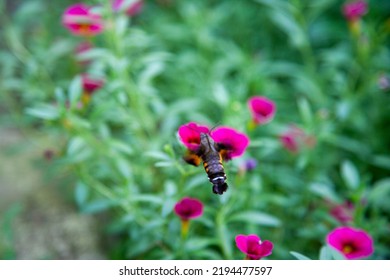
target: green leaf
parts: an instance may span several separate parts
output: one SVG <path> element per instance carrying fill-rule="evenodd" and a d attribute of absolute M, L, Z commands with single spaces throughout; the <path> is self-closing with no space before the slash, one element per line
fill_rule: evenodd
<path fill-rule="evenodd" d="M 374 205 L 377 207 L 387 211 L 388 212 L 390 212 L 390 178 L 386 178 L 379 181 L 374 184 L 371 191 L 368 196 L 368 201 L 369 203 Z"/>
<path fill-rule="evenodd" d="M 86 160 L 86 159 L 92 155 L 92 151 L 83 138 L 79 137 L 73 137 L 69 142 L 67 150 L 68 160 L 71 162 L 78 162 Z"/>
<path fill-rule="evenodd" d="M 72 107 L 76 105 L 80 99 L 82 92 L 82 81 L 81 76 L 76 76 L 71 82 L 69 86 L 68 93 L 70 103 Z"/>
<path fill-rule="evenodd" d="M 373 156 L 371 160 L 370 160 L 372 164 L 377 166 L 383 168 L 390 170 L 390 157 L 385 155 L 377 155 Z"/>
<path fill-rule="evenodd" d="M 55 93 L 56 101 L 60 104 L 64 105 L 66 101 L 66 98 L 64 92 L 62 88 L 57 87 L 55 90 Z"/>
<path fill-rule="evenodd" d="M 284 31 L 287 36 L 289 36 L 290 42 L 294 47 L 300 48 L 306 44 L 307 44 L 306 37 L 305 33 L 292 16 L 292 15 L 286 12 L 279 10 L 274 9 L 271 13 L 270 11 L 270 18 L 276 26 L 277 26 L 283 31 Z"/>
<path fill-rule="evenodd" d="M 309 190 L 315 194 L 316 194 L 323 198 L 328 199 L 331 201 L 338 201 L 339 199 L 339 198 L 335 192 L 332 187 L 327 184 L 316 182 L 315 182 L 311 184 L 310 183 Z"/>
<path fill-rule="evenodd" d="M 332 258 L 332 253 L 328 246 L 324 245 L 326 246 L 322 246 L 320 250 L 319 259 L 322 260 L 331 260 Z"/>
<path fill-rule="evenodd" d="M 298 107 L 301 117 L 303 121 L 306 126 L 311 126 L 311 125 L 313 122 L 313 117 L 312 110 L 311 110 L 309 102 L 304 98 L 300 98 L 298 101 Z"/>
<path fill-rule="evenodd" d="M 88 186 L 81 182 L 78 182 L 76 185 L 74 194 L 75 196 L 75 200 L 78 206 L 80 207 L 86 203 L 89 193 L 89 189 Z"/>
<path fill-rule="evenodd" d="M 131 170 L 131 166 L 128 161 L 122 158 L 116 158 L 115 161 L 116 166 L 119 172 L 122 176 L 128 180 L 131 176 L 132 174 Z"/>
<path fill-rule="evenodd" d="M 341 169 L 341 175 L 345 183 L 349 188 L 353 190 L 357 189 L 360 183 L 360 180 L 358 171 L 354 164 L 350 161 L 349 160 L 345 160 L 342 164 Z"/>
<path fill-rule="evenodd" d="M 255 1 L 260 3 L 264 5 L 274 9 L 285 10 L 291 10 L 292 8 L 291 4 L 290 3 L 286 1 L 276 0 L 255 0 Z"/>
<path fill-rule="evenodd" d="M 89 214 L 101 212 L 110 208 L 116 204 L 116 202 L 106 199 L 97 199 L 99 200 L 95 200 L 87 204 L 84 204 L 81 208 L 81 212 L 85 213 L 89 213 Z"/>
<path fill-rule="evenodd" d="M 216 103 L 225 108 L 229 101 L 229 95 L 225 86 L 221 83 L 216 83 L 213 88 L 213 90 L 212 92 Z"/>
<path fill-rule="evenodd" d="M 340 253 L 340 252 L 333 248 L 329 247 L 330 252 L 331 250 L 332 258 L 335 260 L 345 260 L 345 259 L 344 255 Z"/>
<path fill-rule="evenodd" d="M 108 144 L 110 147 L 118 152 L 123 153 L 129 155 L 133 154 L 133 150 L 130 146 L 130 145 L 121 141 L 113 139 L 110 139 L 109 144 Z"/>
<path fill-rule="evenodd" d="M 154 195 L 140 194 L 141 195 L 136 195 L 129 198 L 130 201 L 139 202 L 146 202 L 158 205 L 161 205 L 163 202 L 162 198 L 159 197 Z"/>
<path fill-rule="evenodd" d="M 294 251 L 290 251 L 290 254 L 294 256 L 296 259 L 301 260 L 311 260 L 311 259 L 304 255 Z"/>
<path fill-rule="evenodd" d="M 48 120 L 54 120 L 59 118 L 60 114 L 58 107 L 56 107 L 52 105 L 45 104 L 41 104 L 33 108 L 30 108 L 26 109 L 26 113 L 35 117 Z"/>
<path fill-rule="evenodd" d="M 269 214 L 263 213 L 264 212 L 251 211 L 247 211 L 245 212 L 241 212 L 237 214 L 236 214 L 229 218 L 229 221 L 240 222 L 244 222 L 265 226 L 274 227 L 278 227 L 281 225 L 281 221 L 277 218 Z"/>

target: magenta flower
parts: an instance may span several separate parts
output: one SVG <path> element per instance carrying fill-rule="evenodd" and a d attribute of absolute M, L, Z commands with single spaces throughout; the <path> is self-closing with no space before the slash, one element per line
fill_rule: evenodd
<path fill-rule="evenodd" d="M 223 150 L 222 156 L 225 160 L 229 160 L 235 157 L 241 156 L 245 151 L 249 144 L 249 139 L 246 135 L 228 127 L 220 127 L 211 132 L 211 136 L 213 140 L 219 144 Z"/>
<path fill-rule="evenodd" d="M 203 214 L 203 206 L 202 202 L 198 200 L 193 198 L 185 197 L 177 203 L 175 205 L 174 210 L 177 215 L 183 220 L 185 221 L 199 217 Z"/>
<path fill-rule="evenodd" d="M 354 212 L 354 208 L 353 204 L 349 201 L 344 202 L 346 203 L 341 204 L 333 205 L 330 211 L 331 216 L 332 216 L 338 221 L 343 224 L 349 223 L 349 222 L 353 221 Z"/>
<path fill-rule="evenodd" d="M 299 151 L 301 147 L 312 147 L 314 146 L 316 141 L 314 136 L 307 135 L 302 129 L 294 125 L 291 125 L 279 138 L 283 146 L 288 150 L 294 153 L 295 153 Z"/>
<path fill-rule="evenodd" d="M 134 16 L 140 13 L 143 7 L 143 0 L 137 0 L 133 1 L 126 5 L 124 4 L 125 0 L 113 0 L 113 2 L 112 6 L 114 11 L 119 11 L 123 9 L 125 9 L 127 15 L 132 16 Z"/>
<path fill-rule="evenodd" d="M 343 13 L 347 20 L 350 21 L 354 21 L 358 20 L 367 12 L 368 6 L 366 2 L 362 0 L 360 0 L 356 1 L 347 3 L 343 6 Z"/>
<path fill-rule="evenodd" d="M 370 256 L 374 252 L 373 240 L 371 236 L 363 230 L 357 229 L 350 227 L 340 227 L 335 229 L 327 235 L 326 239 L 328 244 L 332 247 L 339 251 L 348 259 L 357 259 Z"/>
<path fill-rule="evenodd" d="M 200 217 L 203 213 L 203 206 L 202 202 L 198 200 L 193 198 L 185 197 L 177 203 L 175 204 L 174 208 L 174 212 L 180 217 L 181 221 L 181 232 L 182 238 L 186 238 L 189 228 L 189 221 L 196 218 Z"/>
<path fill-rule="evenodd" d="M 190 122 L 190 123 L 183 125 L 179 128 L 178 133 L 180 137 L 181 142 L 189 149 L 193 151 L 195 151 L 199 148 L 200 142 L 200 133 L 209 133 L 209 129 L 207 126 L 199 125 L 193 122 Z"/>
<path fill-rule="evenodd" d="M 248 100 L 248 106 L 251 112 L 253 122 L 258 125 L 265 124 L 271 121 L 273 118 L 276 112 L 276 107 L 275 103 L 271 100 L 265 97 L 261 96 L 254 96 Z"/>
<path fill-rule="evenodd" d="M 78 3 L 71 6 L 66 9 L 63 15 L 62 20 L 63 25 L 74 35 L 87 36 L 91 36 L 99 34 L 103 31 L 103 22 L 100 15 L 91 11 L 92 7 L 86 5 L 82 3 Z"/>
<path fill-rule="evenodd" d="M 220 146 L 222 155 L 225 160 L 229 160 L 235 157 L 241 156 L 245 151 L 249 143 L 249 139 L 246 135 L 228 127 L 219 127 L 214 130 L 210 132 L 207 126 L 199 125 L 192 122 L 181 126 L 178 131 L 179 136 L 182 143 L 191 151 L 195 151 L 199 148 L 200 144 L 200 133 L 210 133 L 211 138 Z"/>
<path fill-rule="evenodd" d="M 236 245 L 240 251 L 246 254 L 246 258 L 252 260 L 258 260 L 264 257 L 268 256 L 272 254 L 273 244 L 273 243 L 267 240 L 263 241 L 256 235 L 254 234 L 247 235 L 243 235 L 239 234 L 241 235 L 237 235 L 235 239 Z"/>

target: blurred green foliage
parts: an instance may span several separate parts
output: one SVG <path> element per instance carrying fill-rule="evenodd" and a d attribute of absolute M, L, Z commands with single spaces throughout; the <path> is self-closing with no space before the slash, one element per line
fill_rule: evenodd
<path fill-rule="evenodd" d="M 274 243 L 274 250 L 269 259 L 339 258 L 324 246 L 326 234 L 341 223 L 330 215 L 330 205 L 351 201 L 355 208 L 351 225 L 366 230 L 375 240 L 375 252 L 371 259 L 386 259 L 390 257 L 389 199 L 390 141 L 390 87 L 379 87 L 379 80 L 390 77 L 390 4 L 385 1 L 370 1 L 368 13 L 362 18 L 359 31 L 351 29 L 341 11 L 342 1 L 328 0 L 303 1 L 235 0 L 188 1 L 170 0 L 146 1 L 142 13 L 132 18 L 112 12 L 107 1 L 88 1 L 88 4 L 100 4 L 107 27 L 103 33 L 90 39 L 93 48 L 82 55 L 91 61 L 88 65 L 81 65 L 75 58 L 74 48 L 84 39 L 71 35 L 60 23 L 61 14 L 73 1 L 21 1 L 12 7 L 5 0 L 1 2 L 0 104 L 2 123 L 17 125 L 41 133 L 48 133 L 56 137 L 54 165 L 67 170 L 75 179 L 75 202 L 83 213 L 109 212 L 113 219 L 107 226 L 108 234 L 117 237 L 117 246 L 110 251 L 110 259 L 241 259 L 245 256 L 233 245 L 235 235 L 254 233 Z M 214 195 L 203 169 L 186 165 L 181 158 L 185 150 L 176 137 L 178 126 L 191 121 L 212 126 L 227 125 L 248 134 L 252 142 L 244 157 L 225 164 L 230 188 L 223 196 Z M 184 196 L 196 197 L 205 204 L 205 214 L 192 222 L 188 239 L 178 242 L 180 234 L 180 220 L 173 212 L 174 204 Z M 271 123 L 251 129 L 248 125 L 251 118 L 246 103 L 252 95 L 263 95 L 275 101 L 277 108 L 276 117 Z M 315 146 L 292 154 L 281 145 L 278 137 L 293 123 L 315 139 Z M 105 86 L 93 94 L 90 103 L 80 108 L 82 89 L 80 74 L 85 72 L 104 77 Z M 255 158 L 259 164 L 253 171 L 242 172 L 241 166 L 246 158 Z"/>

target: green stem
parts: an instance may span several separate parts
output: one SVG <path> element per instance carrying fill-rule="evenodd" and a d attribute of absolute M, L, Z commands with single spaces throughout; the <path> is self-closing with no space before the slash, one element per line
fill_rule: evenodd
<path fill-rule="evenodd" d="M 228 243 L 230 239 L 229 238 L 226 234 L 227 230 L 226 231 L 225 218 L 225 214 L 226 210 L 224 205 L 216 215 L 217 234 L 218 238 L 222 252 L 223 255 L 225 259 L 232 259 L 232 253 L 230 247 Z"/>

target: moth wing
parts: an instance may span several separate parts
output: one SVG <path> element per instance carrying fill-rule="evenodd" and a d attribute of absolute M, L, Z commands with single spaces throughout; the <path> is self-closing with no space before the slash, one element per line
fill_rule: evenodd
<path fill-rule="evenodd" d="M 183 157 L 184 161 L 188 163 L 189 164 L 196 166 L 199 166 L 201 162 L 202 161 L 200 156 L 195 152 L 190 150 L 187 150 L 186 154 Z"/>
<path fill-rule="evenodd" d="M 229 153 L 227 148 L 224 144 L 218 143 L 216 143 L 216 148 L 222 159 L 222 160 L 227 161 L 231 159 L 229 156 Z"/>

